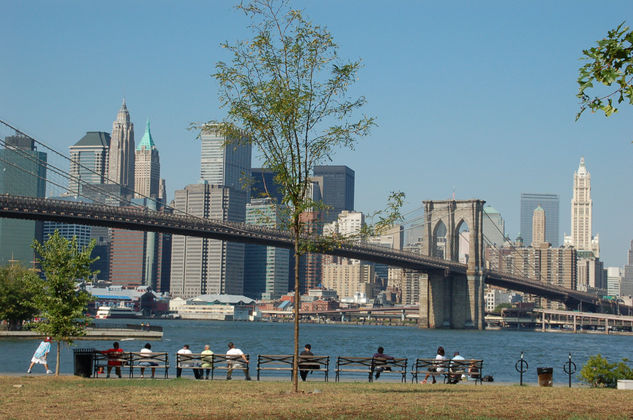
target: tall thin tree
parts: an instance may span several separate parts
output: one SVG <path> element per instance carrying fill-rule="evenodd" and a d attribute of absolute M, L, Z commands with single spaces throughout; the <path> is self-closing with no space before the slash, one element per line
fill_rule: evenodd
<path fill-rule="evenodd" d="M 288 224 L 294 240 L 295 271 L 294 298 L 294 349 L 293 388 L 298 392 L 298 378 L 300 287 L 300 257 L 310 250 L 310 243 L 306 235 L 307 224 L 301 215 L 319 206 L 309 194 L 312 168 L 329 160 L 338 148 L 352 148 L 358 139 L 368 134 L 375 120 L 365 115 L 354 117 L 354 113 L 365 104 L 365 97 L 351 98 L 347 91 L 356 80 L 361 65 L 360 61 L 343 61 L 337 56 L 338 47 L 328 30 L 307 20 L 301 11 L 290 7 L 287 1 L 265 0 L 253 0 L 241 3 L 237 6 L 250 20 L 251 40 L 221 44 L 231 55 L 230 62 L 217 62 L 214 76 L 219 83 L 221 104 L 227 111 L 227 119 L 213 127 L 224 135 L 228 143 L 247 143 L 256 146 L 266 167 L 273 170 L 283 195 L 282 205 L 288 209 Z"/>

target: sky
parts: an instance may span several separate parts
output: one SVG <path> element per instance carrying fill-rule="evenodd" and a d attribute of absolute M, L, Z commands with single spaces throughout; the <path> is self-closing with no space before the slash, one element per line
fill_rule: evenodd
<path fill-rule="evenodd" d="M 593 232 L 600 235 L 601 257 L 606 266 L 623 266 L 633 233 L 633 106 L 625 107 L 611 117 L 588 113 L 575 123 L 578 106 L 576 81 L 582 52 L 624 20 L 633 25 L 633 1 L 615 0 L 606 4 L 588 0 L 526 1 L 417 1 L 323 0 L 291 2 L 315 23 L 327 26 L 340 47 L 339 56 L 351 60 L 362 59 L 363 67 L 351 93 L 368 99 L 363 111 L 377 118 L 377 125 L 367 137 L 360 139 L 354 151 L 340 150 L 330 163 L 350 166 L 356 173 L 355 208 L 368 213 L 384 207 L 387 195 L 394 190 L 406 192 L 406 211 L 419 208 L 423 200 L 480 198 L 500 211 L 506 222 L 506 232 L 513 238 L 518 234 L 521 192 L 560 194 L 560 235 L 569 234 L 573 175 L 583 155 L 592 178 Z M 188 127 L 193 122 L 223 119 L 225 111 L 218 106 L 218 84 L 211 76 L 218 61 L 230 58 L 220 44 L 249 38 L 246 18 L 228 1 L 38 1 L 0 1 L 0 118 L 63 152 L 89 131 L 110 131 L 124 96 L 135 128 L 135 139 L 140 142 L 147 118 L 151 121 L 152 135 L 161 155 L 161 176 L 166 179 L 169 199 L 175 190 L 199 181 L 200 144 Z"/>

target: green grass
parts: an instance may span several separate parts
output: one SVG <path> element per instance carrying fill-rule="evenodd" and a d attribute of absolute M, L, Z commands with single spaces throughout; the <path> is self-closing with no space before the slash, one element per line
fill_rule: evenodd
<path fill-rule="evenodd" d="M 301 393 L 292 394 L 290 382 L 246 382 L 240 379 L 207 381 L 196 381 L 187 379 L 153 380 L 85 379 L 73 377 L 0 377 L 0 418 L 28 419 L 37 417 L 52 418 L 142 419 L 163 418 L 221 418 L 245 419 L 252 418 L 311 419 L 324 418 L 347 419 L 475 418 L 480 419 L 519 418 L 528 419 L 539 418 L 558 419 L 633 418 L 633 392 L 608 389 L 572 388 L 547 388 L 494 385 L 430 385 L 387 383 L 338 383 L 310 382 L 300 384 Z"/>

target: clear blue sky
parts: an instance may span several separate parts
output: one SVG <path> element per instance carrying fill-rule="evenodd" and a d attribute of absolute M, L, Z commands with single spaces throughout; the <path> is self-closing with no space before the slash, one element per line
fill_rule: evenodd
<path fill-rule="evenodd" d="M 356 210 L 371 211 L 382 207 L 390 190 L 401 190 L 407 193 L 407 209 L 418 207 L 423 199 L 448 199 L 454 188 L 457 199 L 480 198 L 497 208 L 505 218 L 508 233 L 514 238 L 519 230 L 519 200 L 521 192 L 557 193 L 561 197 L 560 231 L 569 233 L 572 177 L 582 155 L 592 176 L 594 208 L 593 232 L 600 234 L 603 260 L 609 266 L 622 265 L 633 233 L 633 109 L 626 109 L 610 118 L 588 113 L 576 124 L 576 82 L 580 53 L 624 20 L 633 25 L 633 1 L 619 0 L 603 3 L 588 1 L 338 1 L 295 2 L 315 22 L 328 26 L 339 44 L 341 57 L 362 58 L 365 66 L 354 89 L 368 99 L 367 112 L 378 118 L 378 127 L 357 145 L 356 152 L 341 151 L 332 163 L 348 165 L 356 171 Z M 0 117 L 28 133 L 64 151 L 90 130 L 110 131 L 124 95 L 140 141 L 147 117 L 151 119 L 153 137 L 160 151 L 162 171 L 171 198 L 174 190 L 199 180 L 199 145 L 187 128 L 190 122 L 222 118 L 215 80 L 210 77 L 218 60 L 229 59 L 218 43 L 247 38 L 246 20 L 226 1 L 68 1 L 0 2 L 0 41 L 2 48 L 0 71 Z"/>

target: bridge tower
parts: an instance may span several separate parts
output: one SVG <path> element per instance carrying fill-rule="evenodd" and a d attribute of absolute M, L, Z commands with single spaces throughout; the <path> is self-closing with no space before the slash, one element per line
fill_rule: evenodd
<path fill-rule="evenodd" d="M 429 271 L 426 276 L 421 276 L 420 293 L 420 328 L 465 328 L 484 329 L 484 271 L 483 208 L 485 200 L 464 200 L 424 201 L 425 215 L 425 228 L 422 251 L 423 255 L 438 257 L 458 262 L 460 254 L 460 242 L 464 245 L 468 244 L 467 269 L 466 274 L 447 271 Z M 463 229 L 468 226 L 468 233 Z"/>

